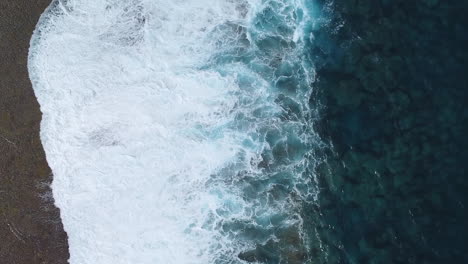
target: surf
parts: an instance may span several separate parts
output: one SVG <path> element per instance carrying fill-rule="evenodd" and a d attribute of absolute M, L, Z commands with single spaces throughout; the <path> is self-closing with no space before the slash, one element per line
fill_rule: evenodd
<path fill-rule="evenodd" d="M 313 148 L 319 141 L 312 128 L 314 113 L 308 102 L 314 77 L 313 65 L 304 54 L 313 21 L 311 6 L 301 1 L 284 1 L 180 0 L 168 2 L 155 0 L 111 1 L 70 0 L 53 2 L 42 16 L 31 41 L 29 64 L 30 77 L 43 114 L 41 137 L 54 178 L 52 189 L 57 206 L 61 209 L 62 220 L 69 237 L 71 263 L 244 263 L 248 262 L 301 263 L 310 259 L 307 247 L 308 236 L 303 228 L 303 206 L 314 201 L 318 192 L 310 167 L 314 165 Z M 262 253 L 262 248 L 273 254 Z"/>

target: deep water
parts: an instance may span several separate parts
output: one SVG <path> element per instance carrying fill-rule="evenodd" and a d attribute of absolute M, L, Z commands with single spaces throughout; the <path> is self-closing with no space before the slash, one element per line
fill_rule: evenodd
<path fill-rule="evenodd" d="M 309 52 L 315 64 L 317 73 L 311 105 L 320 104 L 321 120 L 315 128 L 330 147 L 322 153 L 327 159 L 316 171 L 320 186 L 319 205 L 310 214 L 320 214 L 323 223 L 317 227 L 324 246 L 317 263 L 468 263 L 466 237 L 468 233 L 467 196 L 467 135 L 468 51 L 467 17 L 468 5 L 467 1 L 381 1 L 321 1 L 323 13 L 328 19 L 326 26 L 314 31 L 315 40 Z"/>

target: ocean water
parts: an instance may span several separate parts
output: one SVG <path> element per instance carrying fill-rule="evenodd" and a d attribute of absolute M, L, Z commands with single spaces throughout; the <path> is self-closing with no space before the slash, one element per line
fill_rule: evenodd
<path fill-rule="evenodd" d="M 29 72 L 42 111 L 41 136 L 48 162 L 54 174 L 53 193 L 69 238 L 71 264 L 100 263 L 175 263 L 307 263 L 311 261 L 311 245 L 321 241 L 303 225 L 311 225 L 304 212 L 316 204 L 319 191 L 314 171 L 319 161 L 313 154 L 323 143 L 312 128 L 318 117 L 317 111 L 309 101 L 315 76 L 314 66 L 306 52 L 314 37 L 311 31 L 321 22 L 312 2 L 303 0 L 176 0 L 172 1 L 150 0 L 55 0 L 42 16 L 31 41 Z"/>
<path fill-rule="evenodd" d="M 468 67 L 468 37 L 466 33 L 468 1 L 407 1 L 403 0 L 349 1 L 335 1 L 319 0 L 323 16 L 328 18 L 326 26 L 313 31 L 314 39 L 309 52 L 313 58 L 317 76 L 312 101 L 321 101 L 320 118 L 315 129 L 329 146 L 322 154 L 328 157 L 317 167 L 316 174 L 320 187 L 319 206 L 310 210 L 310 217 L 323 216 L 314 224 L 323 242 L 320 253 L 313 260 L 317 263 L 412 263 L 417 264 L 468 263 L 466 237 L 468 233 L 467 194 L 468 182 L 467 178 L 468 118 L 468 78 L 466 74 Z"/>
<path fill-rule="evenodd" d="M 426 1 L 240 0 L 55 0 L 43 14 L 32 38 L 28 64 L 31 80 L 42 110 L 41 136 L 48 162 L 54 172 L 53 193 L 69 238 L 71 264 L 144 263 L 205 264 L 266 263 L 270 264 L 467 263 L 466 248 L 468 188 L 466 174 L 467 147 L 467 63 L 466 4 L 462 1 Z"/>

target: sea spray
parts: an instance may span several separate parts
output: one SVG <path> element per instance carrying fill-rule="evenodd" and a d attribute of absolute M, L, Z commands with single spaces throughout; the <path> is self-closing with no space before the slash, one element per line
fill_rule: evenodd
<path fill-rule="evenodd" d="M 318 192 L 312 170 L 314 165 L 313 148 L 320 143 L 312 128 L 315 111 L 308 106 L 314 74 L 312 63 L 304 53 L 313 23 L 312 8 L 301 1 L 229 1 L 179 0 L 170 2 L 153 0 L 113 1 L 53 1 L 41 19 L 31 42 L 29 66 L 31 79 L 42 110 L 41 137 L 54 176 L 53 189 L 54 197 L 61 210 L 64 226 L 69 236 L 71 263 L 240 263 L 249 262 L 272 263 L 304 263 L 310 260 L 307 235 L 303 228 L 303 206 L 313 203 Z"/>

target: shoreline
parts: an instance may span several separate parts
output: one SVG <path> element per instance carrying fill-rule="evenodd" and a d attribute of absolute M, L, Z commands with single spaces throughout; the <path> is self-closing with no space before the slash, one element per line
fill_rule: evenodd
<path fill-rule="evenodd" d="M 0 215 L 3 223 L 0 227 L 0 234 L 3 239 L 0 245 L 0 256 L 3 263 L 66 263 L 69 257 L 67 235 L 63 229 L 59 209 L 55 207 L 50 185 L 52 178 L 52 174 L 46 160 L 44 151 L 39 137 L 41 117 L 39 105 L 33 91 L 28 74 L 27 63 L 30 39 L 39 17 L 49 4 L 50 0 L 29 1 L 5 0 L 0 10 L 0 57 L 3 63 L 0 67 L 0 150 L 2 154 L 0 161 Z"/>

